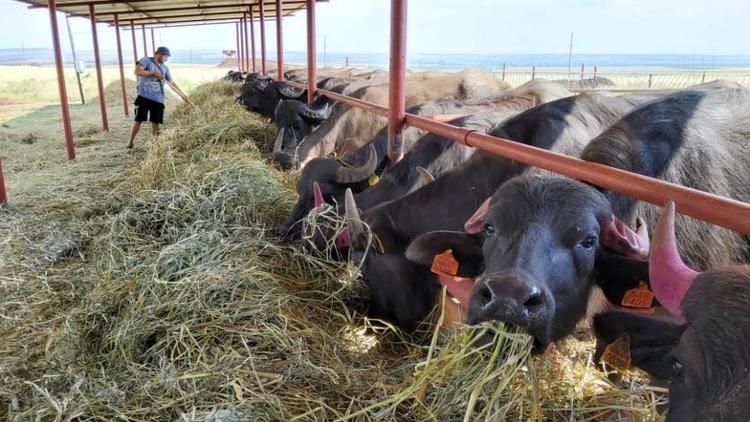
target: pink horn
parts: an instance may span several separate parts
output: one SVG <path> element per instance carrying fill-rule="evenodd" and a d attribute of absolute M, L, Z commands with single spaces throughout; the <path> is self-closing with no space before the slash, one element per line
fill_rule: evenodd
<path fill-rule="evenodd" d="M 486 215 L 488 211 L 491 197 L 485 200 L 479 207 L 471 217 L 467 220 L 465 224 L 464 229 L 467 234 L 476 234 L 482 231 L 486 219 Z"/>
<path fill-rule="evenodd" d="M 323 206 L 324 202 L 323 196 L 319 185 L 317 181 L 313 182 L 314 200 L 314 208 L 319 208 Z"/>
<path fill-rule="evenodd" d="M 659 302 L 673 314 L 682 319 L 681 304 L 686 293 L 699 273 L 688 267 L 680 257 L 677 247 L 675 233 L 675 203 L 669 200 L 655 228 L 651 244 L 649 260 L 649 277 L 652 289 Z"/>

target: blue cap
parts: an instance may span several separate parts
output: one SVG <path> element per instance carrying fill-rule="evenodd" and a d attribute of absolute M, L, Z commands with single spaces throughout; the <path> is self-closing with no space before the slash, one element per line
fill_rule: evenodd
<path fill-rule="evenodd" d="M 160 54 L 166 55 L 171 57 L 171 55 L 170 51 L 167 47 L 161 46 L 156 49 L 155 53 Z"/>

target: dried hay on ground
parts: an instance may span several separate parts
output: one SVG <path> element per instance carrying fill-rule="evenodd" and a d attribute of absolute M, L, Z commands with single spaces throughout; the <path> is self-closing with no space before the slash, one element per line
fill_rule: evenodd
<path fill-rule="evenodd" d="M 660 394 L 629 378 L 626 389 L 616 388 L 590 364 L 591 344 L 572 340 L 540 357 L 531 357 L 529 337 L 501 327 L 489 326 L 456 334 L 427 331 L 412 338 L 385 324 L 363 318 L 364 291 L 355 266 L 305 254 L 299 247 L 280 244 L 271 229 L 285 217 L 294 201 L 294 174 L 282 174 L 267 163 L 267 156 L 257 149 L 274 133 L 268 121 L 243 111 L 234 101 L 238 85 L 217 81 L 203 86 L 190 96 L 198 109 L 181 104 L 170 117 L 176 122 L 152 143 L 136 174 L 118 174 L 110 190 L 71 210 L 78 219 L 66 221 L 65 230 L 56 231 L 54 221 L 38 221 L 33 230 L 28 222 L 14 227 L 31 241 L 19 242 L 13 237 L 2 251 L 0 288 L 0 410 L 10 420 L 181 420 L 185 421 L 296 420 L 592 420 L 653 419 Z M 497 340 L 481 348 L 475 340 L 486 332 Z"/>

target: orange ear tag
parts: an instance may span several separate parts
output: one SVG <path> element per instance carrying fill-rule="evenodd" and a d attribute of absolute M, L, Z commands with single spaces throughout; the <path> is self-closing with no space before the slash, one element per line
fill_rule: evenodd
<path fill-rule="evenodd" d="M 443 254 L 435 255 L 431 269 L 432 272 L 439 275 L 446 275 L 453 276 L 457 275 L 459 264 L 457 260 L 454 257 L 451 249 L 446 250 Z"/>
<path fill-rule="evenodd" d="M 377 184 L 379 182 L 379 178 L 378 175 L 372 175 L 368 180 L 368 182 L 369 186 L 373 186 Z"/>
<path fill-rule="evenodd" d="M 655 296 L 648 287 L 645 282 L 641 281 L 638 287 L 628 290 L 623 297 L 621 305 L 629 308 L 633 308 L 650 313 L 654 313 L 653 302 Z"/>
<path fill-rule="evenodd" d="M 628 334 L 624 334 L 613 342 L 606 346 L 601 357 L 601 361 L 618 370 L 627 370 L 631 363 L 630 346 L 630 338 Z"/>

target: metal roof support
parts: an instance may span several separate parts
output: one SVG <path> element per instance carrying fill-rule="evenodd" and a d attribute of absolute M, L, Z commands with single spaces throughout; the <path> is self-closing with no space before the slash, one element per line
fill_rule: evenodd
<path fill-rule="evenodd" d="M 141 27 L 142 37 L 144 53 L 144 57 L 148 57 L 149 52 L 148 51 L 146 38 L 145 25 L 142 24 Z"/>
<path fill-rule="evenodd" d="M 63 63 L 60 45 L 56 15 L 56 4 L 55 0 L 48 0 L 48 4 L 50 19 L 50 26 L 52 34 L 58 84 L 66 145 L 68 160 L 75 160 L 75 153 L 70 115 L 68 105 L 68 101 L 63 67 Z"/>
<path fill-rule="evenodd" d="M 236 52 L 235 56 L 237 60 L 237 62 L 238 70 L 241 71 L 240 56 L 240 23 L 238 22 L 237 21 L 235 29 L 236 37 Z"/>
<path fill-rule="evenodd" d="M 92 3 L 98 5 L 105 5 L 118 4 L 123 3 L 123 0 L 112 0 L 96 1 L 86 0 L 88 1 L 71 2 L 67 2 L 63 4 L 60 4 L 60 7 L 75 6 L 87 6 Z M 125 0 L 128 2 L 126 3 L 147 2 L 154 2 L 159 0 Z M 42 4 L 32 4 L 27 7 L 30 9 L 46 7 Z"/>
<path fill-rule="evenodd" d="M 254 19 L 254 12 L 252 4 L 249 8 L 250 18 L 250 38 L 251 54 L 252 68 L 252 72 L 256 73 L 256 57 L 255 42 Z"/>
<path fill-rule="evenodd" d="M 129 116 L 128 104 L 126 87 L 124 74 L 123 55 L 121 43 L 121 38 L 119 22 L 119 18 L 117 14 L 115 14 L 115 24 L 116 38 L 118 58 L 118 62 L 120 77 L 122 96 L 124 112 L 125 116 Z"/>
<path fill-rule="evenodd" d="M 282 13 L 282 4 L 283 0 L 276 0 L 276 12 L 277 46 L 277 80 L 282 81 L 284 78 L 284 61 L 283 38 Z"/>
<path fill-rule="evenodd" d="M 99 95 L 100 110 L 102 122 L 102 128 L 105 133 L 109 131 L 108 125 L 107 112 L 101 63 L 96 22 L 95 8 L 94 4 L 89 4 L 89 13 L 91 22 L 91 26 L 95 61 L 97 78 L 97 84 Z"/>
<path fill-rule="evenodd" d="M 244 25 L 244 18 L 239 18 L 239 50 L 238 52 L 239 68 L 241 72 L 246 72 L 246 60 L 244 50 L 245 42 Z"/>
<path fill-rule="evenodd" d="M 261 71 L 264 76 L 267 71 L 266 55 L 265 32 L 265 21 L 264 4 L 264 0 L 260 0 L 260 32 L 261 54 Z"/>
<path fill-rule="evenodd" d="M 308 101 L 311 105 L 315 99 L 317 93 L 316 54 L 315 5 L 315 0 L 307 0 L 306 21 L 307 19 L 307 57 L 308 79 Z"/>
<path fill-rule="evenodd" d="M 248 20 L 247 13 L 243 13 L 243 17 L 244 39 L 244 48 L 243 52 L 245 59 L 246 72 L 250 72 L 251 67 L 250 64 L 249 45 L 248 24 Z"/>
<path fill-rule="evenodd" d="M 137 51 L 137 45 L 136 40 L 135 29 L 133 21 L 131 19 L 130 24 L 131 31 L 133 50 L 134 60 L 134 64 L 138 62 L 139 59 Z"/>
<path fill-rule="evenodd" d="M 408 0 L 391 0 L 391 34 L 389 74 L 389 120 L 387 153 L 389 166 L 394 165 L 403 158 L 404 150 L 401 134 L 403 128 L 405 116 L 405 87 L 406 53 L 407 17 Z"/>
<path fill-rule="evenodd" d="M 2 169 L 2 160 L 0 157 L 0 208 L 4 208 L 7 204 L 7 197 Z"/>
<path fill-rule="evenodd" d="M 156 51 L 157 45 L 156 47 L 155 40 L 154 29 L 152 28 L 150 28 L 151 41 L 152 45 L 152 50 L 155 51 Z"/>

